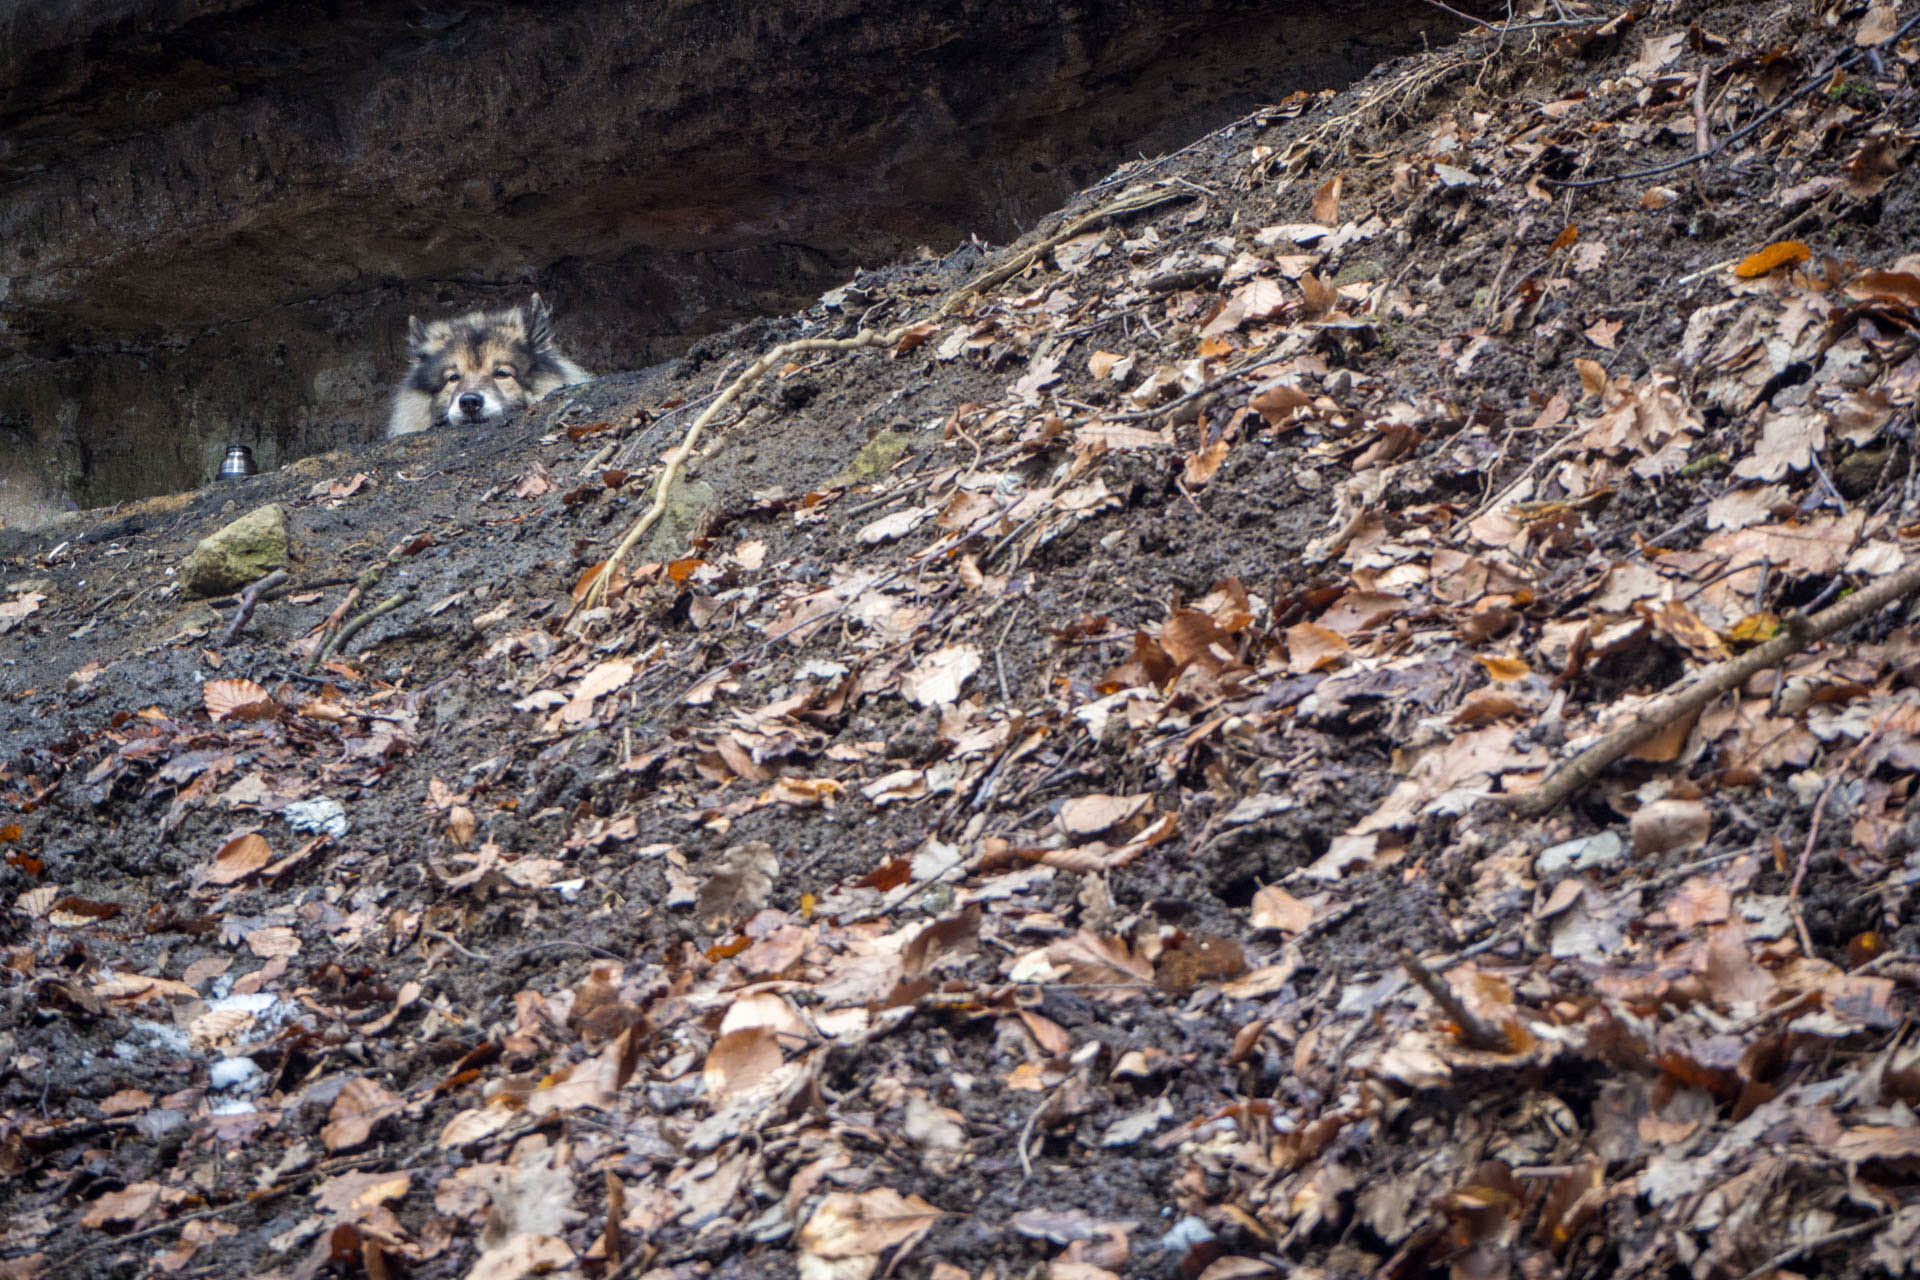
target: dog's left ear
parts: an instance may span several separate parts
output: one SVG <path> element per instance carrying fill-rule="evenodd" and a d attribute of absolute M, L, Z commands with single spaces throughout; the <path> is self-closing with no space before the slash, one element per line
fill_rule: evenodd
<path fill-rule="evenodd" d="M 549 308 L 538 293 L 533 293 L 523 308 L 524 323 L 529 342 L 536 350 L 554 345 L 554 336 Z"/>
<path fill-rule="evenodd" d="M 407 352 L 410 357 L 417 356 L 426 350 L 428 344 L 426 328 L 415 315 L 408 315 Z"/>

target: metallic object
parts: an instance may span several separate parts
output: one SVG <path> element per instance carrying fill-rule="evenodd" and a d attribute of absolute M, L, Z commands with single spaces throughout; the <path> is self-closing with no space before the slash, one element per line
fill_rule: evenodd
<path fill-rule="evenodd" d="M 237 481 L 255 475 L 257 470 L 250 447 L 242 445 L 230 445 L 219 470 L 219 479 L 223 482 Z"/>

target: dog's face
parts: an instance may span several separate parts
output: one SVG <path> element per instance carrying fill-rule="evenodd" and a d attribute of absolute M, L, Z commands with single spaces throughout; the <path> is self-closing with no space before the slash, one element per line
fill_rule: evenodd
<path fill-rule="evenodd" d="M 537 294 L 525 306 L 497 312 L 476 311 L 460 317 L 423 324 L 416 317 L 409 321 L 408 351 L 411 363 L 406 386 L 431 397 L 433 420 L 460 426 L 496 423 L 511 410 L 526 406 L 557 384 L 552 331 L 547 310 Z"/>

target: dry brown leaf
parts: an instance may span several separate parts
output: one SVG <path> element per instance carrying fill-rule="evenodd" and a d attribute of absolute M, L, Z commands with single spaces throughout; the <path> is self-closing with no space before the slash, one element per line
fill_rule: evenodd
<path fill-rule="evenodd" d="M 1636 854 L 1647 855 L 1700 847 L 1705 844 L 1711 829 L 1711 816 L 1705 805 L 1693 800 L 1658 800 L 1643 806 L 1632 818 L 1630 828 Z"/>
<path fill-rule="evenodd" d="M 408 1193 L 411 1185 L 411 1172 L 403 1170 L 386 1172 L 351 1172 L 338 1175 L 321 1184 L 314 1192 L 315 1205 L 321 1210 L 350 1222 L 359 1221 L 372 1214 L 388 1201 L 400 1199 Z"/>
<path fill-rule="evenodd" d="M 272 850 L 266 839 L 256 831 L 246 831 L 226 841 L 215 853 L 213 861 L 205 876 L 206 882 L 223 885 L 236 883 L 266 866 L 273 858 Z"/>
<path fill-rule="evenodd" d="M 1097 834 L 1132 818 L 1146 808 L 1152 798 L 1150 794 L 1123 796 L 1097 794 L 1079 797 L 1066 802 L 1059 812 L 1058 819 L 1063 832 L 1075 835 Z"/>
<path fill-rule="evenodd" d="M 329 1122 L 321 1131 L 322 1142 L 329 1152 L 339 1152 L 356 1147 L 367 1141 L 376 1125 L 383 1119 L 399 1111 L 403 1099 L 372 1080 L 358 1077 L 346 1082 L 329 1112 Z"/>
<path fill-rule="evenodd" d="M 1861 300 L 1880 300 L 1896 302 L 1906 306 L 1920 308 L 1920 276 L 1906 272 L 1870 270 L 1859 274 L 1846 286 L 1848 295 Z"/>
<path fill-rule="evenodd" d="M 292 928 L 281 926 L 272 926 L 251 931 L 246 936 L 247 945 L 254 954 L 262 958 L 297 955 L 302 947 Z"/>
<path fill-rule="evenodd" d="M 1305 674 L 1337 666 L 1347 660 L 1348 646 L 1344 638 L 1327 628 L 1311 623 L 1301 623 L 1287 628 L 1286 639 L 1290 669 L 1295 674 Z"/>
<path fill-rule="evenodd" d="M 955 702 L 965 682 L 980 668 L 982 659 L 978 647 L 966 644 L 958 644 L 945 647 L 925 657 L 900 679 L 899 691 L 904 697 L 920 706 L 930 707 Z"/>
<path fill-rule="evenodd" d="M 271 716 L 276 708 L 267 690 L 250 679 L 222 679 L 207 682 L 203 689 L 203 701 L 210 718 L 217 722 L 231 718 L 244 720 L 261 719 Z"/>
<path fill-rule="evenodd" d="M 1338 221 L 1340 201 L 1344 183 L 1344 174 L 1336 174 L 1316 190 L 1312 204 L 1312 217 L 1317 224 L 1333 225 Z"/>
<path fill-rule="evenodd" d="M 98 1229 L 110 1223 L 135 1222 L 154 1207 L 164 1189 L 160 1184 L 152 1182 L 136 1182 L 121 1189 L 108 1192 L 96 1199 L 81 1219 L 81 1225 L 89 1229 Z"/>
<path fill-rule="evenodd" d="M 1131 950 L 1123 939 L 1101 937 L 1082 929 L 1074 935 L 1051 944 L 1044 950 L 1048 961 L 1067 967 L 1072 982 L 1122 988 L 1150 984 L 1153 979 L 1153 967 Z"/>
<path fill-rule="evenodd" d="M 1252 903 L 1251 924 L 1257 930 L 1277 930 L 1288 933 L 1301 933 L 1313 923 L 1314 909 L 1277 886 L 1268 885 L 1257 890 Z"/>
<path fill-rule="evenodd" d="M 1208 484 L 1223 463 L 1230 449 L 1229 442 L 1223 438 L 1213 442 L 1198 452 L 1188 455 L 1185 461 L 1183 476 L 1184 482 L 1191 488 L 1201 488 Z"/>
<path fill-rule="evenodd" d="M 915 1238 L 929 1229 L 945 1214 L 918 1196 L 904 1196 L 886 1187 L 860 1193 L 838 1192 L 825 1196 L 799 1232 L 798 1240 L 804 1255 L 830 1260 L 867 1257 Z"/>
<path fill-rule="evenodd" d="M 716 1039 L 706 1059 L 702 1073 L 710 1097 L 717 1103 L 732 1094 L 753 1088 L 783 1063 L 784 1057 L 777 1032 L 769 1026 L 751 1026 L 722 1035 Z"/>

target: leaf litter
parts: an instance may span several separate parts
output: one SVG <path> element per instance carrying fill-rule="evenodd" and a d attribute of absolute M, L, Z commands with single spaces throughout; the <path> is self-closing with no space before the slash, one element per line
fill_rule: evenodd
<path fill-rule="evenodd" d="M 227 617 L 168 588 L 165 568 L 213 507 L 105 520 L 84 537 L 11 551 L 0 621 L 16 665 L 0 786 L 9 905 L 0 1275 L 473 1275 L 1123 1276 L 1906 1275 L 1920 1224 L 1920 1054 L 1910 1030 L 1919 975 L 1916 634 L 1905 601 L 1786 657 L 1648 736 L 1538 818 L 1508 804 L 1665 694 L 1913 564 L 1920 260 L 1911 250 L 1914 39 L 1899 5 L 1550 4 L 1333 94 L 1296 95 L 1085 194 L 1076 214 L 1115 208 L 923 316 L 915 298 L 968 283 L 955 260 L 864 275 L 913 321 L 886 350 L 813 353 L 747 387 L 683 485 L 702 511 L 608 573 L 609 553 L 693 405 L 776 341 L 851 333 L 832 301 L 537 412 L 539 437 L 390 445 L 264 477 L 347 583 L 376 561 L 403 593 L 347 643 L 312 644 L 351 610 L 317 573 L 217 645 Z M 109 609 L 103 564 L 141 589 Z"/>

